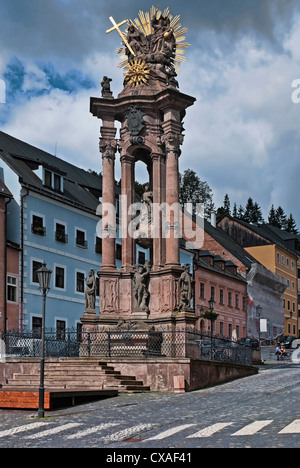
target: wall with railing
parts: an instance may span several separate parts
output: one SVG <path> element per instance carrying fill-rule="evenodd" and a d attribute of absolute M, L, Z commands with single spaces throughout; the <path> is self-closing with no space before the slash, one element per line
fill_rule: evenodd
<path fill-rule="evenodd" d="M 175 331 L 167 330 L 133 331 L 129 330 L 80 331 L 70 330 L 59 332 L 55 330 L 45 330 L 45 357 L 103 357 L 107 358 L 126 357 L 152 358 L 156 357 L 163 358 L 187 358 L 247 365 L 252 366 L 252 347 L 240 342 L 203 334 L 188 329 Z M 41 335 L 39 331 L 21 333 L 11 331 L 1 337 L 2 341 L 2 358 L 7 357 L 40 357 L 42 346 Z"/>

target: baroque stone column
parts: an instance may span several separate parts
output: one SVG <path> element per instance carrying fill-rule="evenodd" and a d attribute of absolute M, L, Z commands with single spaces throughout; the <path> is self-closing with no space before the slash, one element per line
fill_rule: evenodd
<path fill-rule="evenodd" d="M 116 240 L 116 220 L 114 208 L 115 208 L 115 155 L 117 147 L 117 143 L 115 139 L 116 130 L 114 127 L 114 122 L 109 122 L 110 125 L 105 121 L 106 126 L 101 127 L 100 150 L 102 154 L 103 165 L 102 184 L 102 263 L 101 270 L 110 270 L 116 268 L 115 242 Z"/>
<path fill-rule="evenodd" d="M 179 144 L 182 142 L 182 136 L 171 131 L 165 134 L 164 140 L 166 145 L 167 158 L 166 156 L 166 204 L 169 210 L 169 232 L 166 232 L 166 261 L 165 265 L 168 267 L 180 265 L 180 239 L 181 235 L 180 228 L 180 215 L 181 215 L 179 207 L 179 170 L 178 161 L 180 154 Z"/>
<path fill-rule="evenodd" d="M 135 264 L 135 244 L 134 240 L 127 230 L 131 220 L 131 216 L 129 212 L 130 207 L 134 202 L 135 187 L 134 182 L 134 170 L 135 160 L 133 156 L 126 154 L 121 156 L 121 190 L 122 200 L 121 204 L 122 240 L 122 272 L 132 272 Z"/>

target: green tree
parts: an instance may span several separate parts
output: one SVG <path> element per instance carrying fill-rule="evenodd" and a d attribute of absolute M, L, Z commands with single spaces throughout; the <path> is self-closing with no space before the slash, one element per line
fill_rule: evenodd
<path fill-rule="evenodd" d="M 295 234 L 299 234 L 299 231 L 298 231 L 295 219 L 294 219 L 292 214 L 290 214 L 289 218 L 287 220 L 286 227 L 286 231 Z"/>
<path fill-rule="evenodd" d="M 264 221 L 263 218 L 262 211 L 260 207 L 257 202 L 253 202 L 253 198 L 249 197 L 245 207 L 245 210 L 242 219 L 247 222 L 250 223 L 261 223 Z"/>
<path fill-rule="evenodd" d="M 211 189 L 207 183 L 200 180 L 200 179 L 194 171 L 189 169 L 179 176 L 179 200 L 182 205 L 186 203 L 192 203 L 195 211 L 196 203 L 203 203 L 204 205 L 205 218 L 209 218 L 211 213 L 214 209 L 213 196 Z"/>
<path fill-rule="evenodd" d="M 269 212 L 268 221 L 269 224 L 275 227 L 280 228 L 280 226 L 276 215 L 276 211 L 273 204 L 272 205 Z"/>
<path fill-rule="evenodd" d="M 231 216 L 230 204 L 230 200 L 228 194 L 226 194 L 224 198 L 223 206 L 218 208 L 217 213 L 217 217 L 219 220 L 222 216 L 227 215 Z"/>
<path fill-rule="evenodd" d="M 287 217 L 282 207 L 280 206 L 278 206 L 275 215 L 276 222 L 279 228 L 283 230 L 285 230 L 287 227 Z"/>

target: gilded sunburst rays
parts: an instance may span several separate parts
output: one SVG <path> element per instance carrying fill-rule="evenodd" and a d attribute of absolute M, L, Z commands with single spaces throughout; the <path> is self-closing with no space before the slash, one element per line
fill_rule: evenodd
<path fill-rule="evenodd" d="M 148 79 L 150 71 L 147 66 L 146 62 L 144 60 L 134 57 L 134 59 L 130 62 L 128 62 L 125 66 L 125 76 L 129 85 L 136 87 L 146 83 Z"/>

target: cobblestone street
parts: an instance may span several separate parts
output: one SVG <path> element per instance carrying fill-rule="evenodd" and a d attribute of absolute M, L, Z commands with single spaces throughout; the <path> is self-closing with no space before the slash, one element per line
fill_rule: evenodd
<path fill-rule="evenodd" d="M 292 362 L 280 364 L 275 361 L 260 367 L 260 374 L 212 388 L 183 394 L 159 393 L 137 394 L 128 394 L 87 404 L 46 413 L 46 419 L 38 420 L 35 412 L 0 410 L 0 448 L 30 447 L 35 448 L 68 448 L 93 447 L 110 449 L 177 448 L 187 449 L 205 447 L 223 447 L 227 448 L 250 447 L 280 448 L 285 447 L 295 448 L 300 446 L 300 423 L 299 400 L 300 365 Z"/>

